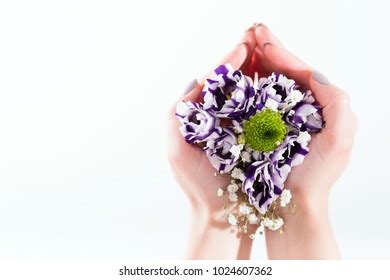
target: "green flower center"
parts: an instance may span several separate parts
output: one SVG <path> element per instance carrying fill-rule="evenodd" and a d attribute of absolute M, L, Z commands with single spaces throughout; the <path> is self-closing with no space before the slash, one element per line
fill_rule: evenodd
<path fill-rule="evenodd" d="M 273 150 L 282 143 L 287 133 L 287 128 L 279 113 L 269 109 L 265 109 L 251 117 L 248 121 L 244 122 L 244 131 L 245 143 L 251 148 L 258 151 L 264 152 L 268 152 Z"/>

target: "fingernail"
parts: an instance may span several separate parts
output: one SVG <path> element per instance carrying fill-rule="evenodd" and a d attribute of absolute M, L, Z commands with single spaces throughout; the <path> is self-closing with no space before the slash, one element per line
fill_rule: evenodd
<path fill-rule="evenodd" d="M 258 27 L 265 27 L 266 29 L 266 25 L 262 23 L 255 23 L 255 26 Z"/>
<path fill-rule="evenodd" d="M 263 44 L 263 49 L 267 46 L 274 45 L 270 42 L 267 42 Z"/>
<path fill-rule="evenodd" d="M 244 46 L 248 52 L 249 48 L 249 47 L 247 42 L 242 42 L 240 43 L 235 47 L 233 51 L 241 47 L 242 46 Z"/>
<path fill-rule="evenodd" d="M 191 81 L 186 87 L 183 93 L 183 96 L 187 95 L 190 91 L 194 89 L 197 84 L 198 83 L 196 79 L 195 79 Z"/>
<path fill-rule="evenodd" d="M 316 70 L 315 69 L 312 73 L 312 78 L 317 82 L 323 85 L 328 85 L 332 84 L 330 82 L 323 74 Z"/>
<path fill-rule="evenodd" d="M 247 31 L 253 30 L 256 29 L 257 25 L 257 23 L 254 23 L 252 26 L 247 29 Z"/>

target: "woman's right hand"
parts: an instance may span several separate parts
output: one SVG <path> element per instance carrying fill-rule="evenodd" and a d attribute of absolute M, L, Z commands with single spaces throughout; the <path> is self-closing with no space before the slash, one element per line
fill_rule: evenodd
<path fill-rule="evenodd" d="M 203 82 L 201 78 L 200 80 L 192 82 L 184 94 L 172 107 L 169 112 L 168 121 L 169 125 L 168 132 L 168 157 L 174 175 L 176 180 L 191 202 L 192 210 L 192 217 L 190 233 L 186 258 L 195 259 L 249 259 L 252 245 L 252 239 L 233 230 L 226 221 L 227 212 L 223 208 L 227 201 L 226 197 L 217 197 L 217 188 L 228 185 L 231 178 L 227 175 L 214 175 L 216 171 L 209 161 L 204 151 L 198 146 L 187 143 L 184 139 L 179 130 L 180 124 L 175 115 L 177 103 L 181 101 L 188 101 L 199 102 Z M 251 27 L 245 34 L 242 40 L 219 64 L 231 64 L 235 69 L 239 69 L 245 64 L 255 48 L 254 31 L 255 27 Z M 205 78 L 210 77 L 208 73 Z"/>
<path fill-rule="evenodd" d="M 179 130 L 180 124 L 175 115 L 177 102 L 185 101 L 200 102 L 200 95 L 203 85 L 203 79 L 210 77 L 211 71 L 201 79 L 192 81 L 183 96 L 178 99 L 178 101 L 174 103 L 169 112 L 168 120 L 169 124 L 168 135 L 168 158 L 170 163 L 176 180 L 190 200 L 193 207 L 208 211 L 210 215 L 213 215 L 221 210 L 226 201 L 222 198 L 217 198 L 217 188 L 227 186 L 231 178 L 227 175 L 221 175 L 215 176 L 216 171 L 210 163 L 204 151 L 198 146 L 187 143 L 184 139 Z M 255 26 L 246 31 L 240 43 L 226 56 L 222 59 L 218 65 L 223 64 L 231 64 L 233 68 L 240 69 L 246 62 L 251 55 L 255 47 L 254 31 Z"/>

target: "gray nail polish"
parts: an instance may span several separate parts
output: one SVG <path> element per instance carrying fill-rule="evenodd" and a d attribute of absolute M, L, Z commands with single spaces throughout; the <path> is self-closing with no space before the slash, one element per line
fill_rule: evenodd
<path fill-rule="evenodd" d="M 192 89 L 194 89 L 197 84 L 198 83 L 196 79 L 195 79 L 191 81 L 186 87 L 183 93 L 183 95 L 187 95 Z"/>
<path fill-rule="evenodd" d="M 317 82 L 323 85 L 328 85 L 332 84 L 330 82 L 323 74 L 316 70 L 315 69 L 312 73 L 312 78 Z"/>

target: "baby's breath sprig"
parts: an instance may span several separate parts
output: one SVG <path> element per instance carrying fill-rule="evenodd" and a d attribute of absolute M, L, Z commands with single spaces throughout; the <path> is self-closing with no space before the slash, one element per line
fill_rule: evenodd
<path fill-rule="evenodd" d="M 227 222 L 238 229 L 242 234 L 247 234 L 249 238 L 254 239 L 256 235 L 260 235 L 264 233 L 265 228 L 276 231 L 278 229 L 280 234 L 284 234 L 283 226 L 285 221 L 279 216 L 280 208 L 283 208 L 287 206 L 290 213 L 294 213 L 296 206 L 294 203 L 290 203 L 291 198 L 291 194 L 289 190 L 285 189 L 282 194 L 275 201 L 274 200 L 266 213 L 261 213 L 248 201 L 248 197 L 241 191 L 242 185 L 242 181 L 233 178 L 228 186 L 218 188 L 217 192 L 217 196 L 220 197 L 226 196 L 228 201 L 223 207 L 224 210 L 229 209 L 229 211 L 226 215 Z M 233 174 L 239 175 L 239 172 L 233 172 Z"/>

